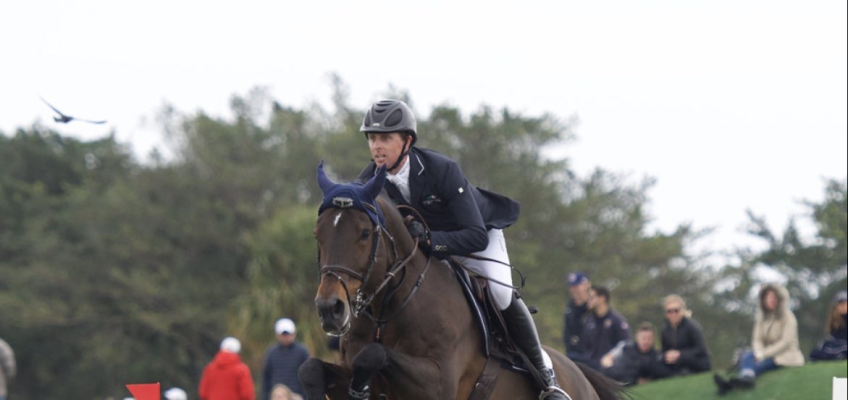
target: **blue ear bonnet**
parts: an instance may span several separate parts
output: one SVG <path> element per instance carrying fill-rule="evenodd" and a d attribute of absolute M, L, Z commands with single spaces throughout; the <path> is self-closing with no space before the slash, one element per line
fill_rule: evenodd
<path fill-rule="evenodd" d="M 381 168 L 376 175 L 364 184 L 357 183 L 337 184 L 330 180 L 325 174 L 322 160 L 317 169 L 318 182 L 324 196 L 318 212 L 319 215 L 329 208 L 337 208 L 341 209 L 352 208 L 365 212 L 374 223 L 380 227 L 385 227 L 385 219 L 381 210 L 377 204 L 376 199 L 382 190 L 386 179 L 385 167 Z"/>

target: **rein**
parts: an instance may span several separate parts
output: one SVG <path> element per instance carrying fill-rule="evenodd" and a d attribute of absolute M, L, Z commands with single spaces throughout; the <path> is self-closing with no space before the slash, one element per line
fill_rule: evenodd
<path fill-rule="evenodd" d="M 387 305 L 405 279 L 406 273 L 406 268 L 417 252 L 418 248 L 418 241 L 416 237 L 413 249 L 408 256 L 401 260 L 398 255 L 396 243 L 394 239 L 383 226 L 375 222 L 375 230 L 371 253 L 369 257 L 369 264 L 364 274 L 359 273 L 350 268 L 340 265 L 326 265 L 320 267 L 321 281 L 328 275 L 337 278 L 344 288 L 348 303 L 351 307 L 351 312 L 355 318 L 365 315 L 378 326 L 378 336 L 381 327 L 400 314 L 417 292 L 424 280 L 430 265 L 430 257 L 428 257 L 426 265 L 410 292 L 403 301 L 398 309 L 390 317 L 382 318 L 382 312 L 386 307 L 381 308 L 381 313 L 377 318 L 372 315 L 368 308 L 377 296 L 387 288 L 389 284 L 399 273 L 403 273 L 400 283 L 383 298 L 383 306 Z M 390 243 L 395 261 L 388 270 L 382 281 L 372 293 L 366 294 L 364 287 L 369 282 L 372 269 L 376 263 L 380 240 L 384 234 Z M 343 273 L 363 283 L 357 290 L 354 299 L 350 299 L 350 293 L 345 280 L 339 273 Z M 349 320 L 340 334 L 332 336 L 343 336 L 350 328 Z M 318 260 L 320 265 L 320 247 L 318 253 Z M 375 207 L 368 204 L 369 207 Z"/>
<path fill-rule="evenodd" d="M 517 286 L 505 283 L 489 277 L 484 277 L 487 281 L 515 290 L 519 290 L 525 286 L 526 282 L 526 278 L 521 271 L 510 264 L 494 259 L 473 254 L 461 256 L 461 257 L 483 261 L 492 262 L 508 267 L 518 273 L 520 277 L 520 285 Z M 430 231 L 429 227 L 422 215 L 413 207 L 406 205 L 398 205 L 396 209 L 405 209 L 416 215 L 418 220 L 424 225 L 426 231 Z M 476 273 L 468 268 L 461 262 L 454 260 L 457 264 L 470 274 L 477 275 Z"/>

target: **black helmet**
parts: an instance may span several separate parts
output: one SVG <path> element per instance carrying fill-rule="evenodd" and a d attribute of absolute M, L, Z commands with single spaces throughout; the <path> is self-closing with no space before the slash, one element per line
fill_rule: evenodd
<path fill-rule="evenodd" d="M 360 131 L 366 133 L 389 133 L 400 132 L 412 134 L 412 146 L 417 140 L 417 124 L 412 110 L 403 102 L 399 100 L 381 100 L 371 106 L 365 115 Z"/>

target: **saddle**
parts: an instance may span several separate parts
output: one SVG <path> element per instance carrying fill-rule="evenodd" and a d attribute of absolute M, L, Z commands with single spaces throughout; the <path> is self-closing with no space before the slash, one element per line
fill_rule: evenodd
<path fill-rule="evenodd" d="M 468 400 L 483 400 L 488 399 L 496 383 L 499 369 L 505 369 L 532 376 L 533 374 L 528 367 L 529 363 L 524 361 L 524 356 L 519 352 L 510 335 L 505 321 L 500 310 L 495 304 L 489 289 L 490 282 L 484 277 L 470 275 L 463 266 L 450 259 L 446 260 L 455 273 L 472 312 L 483 333 L 483 351 L 487 358 L 487 362 L 474 390 Z"/>

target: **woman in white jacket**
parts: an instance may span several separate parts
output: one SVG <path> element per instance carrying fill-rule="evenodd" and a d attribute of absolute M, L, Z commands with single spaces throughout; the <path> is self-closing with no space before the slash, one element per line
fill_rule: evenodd
<path fill-rule="evenodd" d="M 789 294 L 785 288 L 776 284 L 766 284 L 761 289 L 758 297 L 759 305 L 754 327 L 752 342 L 753 350 L 743 354 L 740 361 L 740 373 L 728 381 L 719 375 L 715 375 L 715 380 L 719 388 L 719 393 L 723 394 L 734 387 L 750 388 L 754 386 L 756 377 L 764 373 L 781 367 L 800 366 L 804 365 L 804 357 L 799 348 L 797 319 L 789 308 Z"/>

